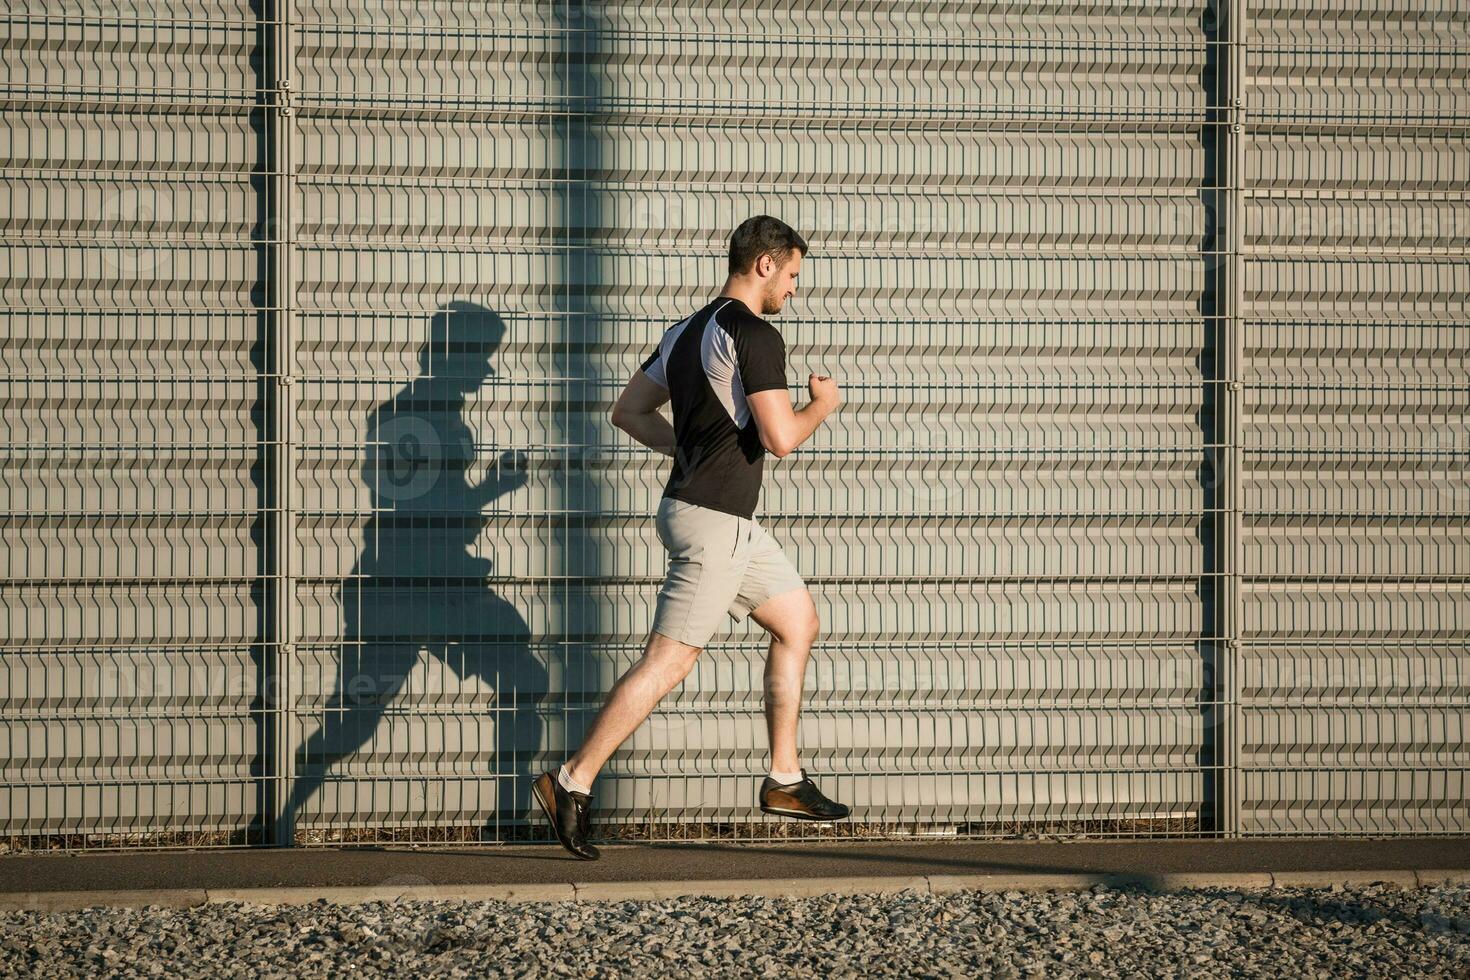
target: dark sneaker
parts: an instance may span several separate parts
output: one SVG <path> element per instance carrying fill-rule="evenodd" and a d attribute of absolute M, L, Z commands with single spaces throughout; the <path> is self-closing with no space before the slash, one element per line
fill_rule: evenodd
<path fill-rule="evenodd" d="M 817 789 L 804 768 L 801 768 L 802 781 L 787 785 L 778 785 L 768 775 L 762 782 L 759 797 L 761 811 L 770 814 L 808 820 L 835 820 L 847 817 L 851 811 L 848 806 L 830 800 Z"/>
<path fill-rule="evenodd" d="M 537 777 L 533 784 L 533 794 L 546 815 L 557 838 L 568 851 L 583 860 L 596 860 L 599 856 L 599 850 L 588 841 L 591 795 L 567 790 L 559 784 L 555 772 L 549 771 Z"/>

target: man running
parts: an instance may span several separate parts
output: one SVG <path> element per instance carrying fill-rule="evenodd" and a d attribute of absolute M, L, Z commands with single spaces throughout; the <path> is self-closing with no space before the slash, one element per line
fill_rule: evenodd
<path fill-rule="evenodd" d="M 562 845 L 577 857 L 594 861 L 600 852 L 588 842 L 591 784 L 606 761 L 669 691 L 683 680 L 725 616 L 752 618 L 771 635 L 763 683 L 771 766 L 758 792 L 761 811 L 799 819 L 832 820 L 848 816 L 849 807 L 825 798 L 801 766 L 795 738 L 805 667 L 819 625 L 814 602 L 804 581 L 763 526 L 754 517 L 766 451 L 782 458 L 807 440 L 839 403 L 838 387 L 829 376 L 809 375 L 810 403 L 793 411 L 785 373 L 785 344 L 779 332 L 761 316 L 778 313 L 793 293 L 807 243 L 786 223 L 763 214 L 744 221 L 731 236 L 728 277 L 719 297 L 668 329 L 626 385 L 612 410 L 612 422 L 639 442 L 674 459 L 657 514 L 656 530 L 669 555 L 668 574 L 659 592 L 652 629 L 640 660 L 616 682 L 581 748 L 556 770 L 542 773 L 533 784 L 534 794 Z M 665 401 L 672 401 L 673 426 L 658 410 Z"/>

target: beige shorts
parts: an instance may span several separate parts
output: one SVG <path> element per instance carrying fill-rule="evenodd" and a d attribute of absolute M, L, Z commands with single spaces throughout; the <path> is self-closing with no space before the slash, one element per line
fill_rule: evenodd
<path fill-rule="evenodd" d="M 660 539 L 669 554 L 668 572 L 658 595 L 653 630 L 688 645 L 703 648 L 727 615 L 737 622 L 772 596 L 807 587 L 805 582 L 767 530 L 754 519 L 742 517 L 664 496 L 658 508 L 655 524 Z"/>

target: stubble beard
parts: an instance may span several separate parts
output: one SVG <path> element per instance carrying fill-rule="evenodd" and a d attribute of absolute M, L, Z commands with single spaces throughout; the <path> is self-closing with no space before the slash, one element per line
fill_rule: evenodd
<path fill-rule="evenodd" d="M 770 289 L 762 297 L 762 315 L 774 314 L 779 313 L 783 305 L 778 289 Z"/>

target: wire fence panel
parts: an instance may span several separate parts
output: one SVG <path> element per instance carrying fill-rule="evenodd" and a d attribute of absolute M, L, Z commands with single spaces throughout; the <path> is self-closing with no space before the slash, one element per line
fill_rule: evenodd
<path fill-rule="evenodd" d="M 753 213 L 780 215 L 812 243 L 799 294 L 778 319 L 798 400 L 809 370 L 836 376 L 844 405 L 799 452 L 769 462 L 759 515 L 810 583 L 823 625 L 806 677 L 801 760 L 855 815 L 837 834 L 1159 834 L 1465 832 L 1466 403 L 1466 17 L 1451 4 L 1306 7 L 922 3 L 746 4 L 284 0 L 259 4 L 51 4 L 10 14 L 0 81 L 4 101 L 3 528 L 5 833 L 64 845 L 545 839 L 528 784 L 576 747 L 616 678 L 640 656 L 666 560 L 651 521 L 669 464 L 608 424 L 610 405 L 663 329 L 707 301 L 723 280 L 729 231 Z M 765 838 L 832 833 L 763 819 L 754 798 L 767 764 L 761 630 L 733 619 L 597 779 L 598 831 L 612 836 Z"/>
<path fill-rule="evenodd" d="M 191 4 L 189 11 L 133 4 L 11 4 L 6 13 L 0 76 L 3 191 L 0 195 L 0 467 L 0 730 L 4 743 L 0 819 L 5 836 L 65 846 L 247 843 L 262 839 L 261 772 L 258 761 L 260 519 L 257 349 L 259 342 L 256 80 L 250 57 L 259 25 L 249 3 Z"/>
<path fill-rule="evenodd" d="M 986 19 L 964 6 L 844 4 L 813 10 L 767 6 L 757 34 L 735 7 L 701 5 L 415 5 L 412 18 L 387 22 L 358 7 L 297 5 L 301 363 L 302 630 L 296 811 L 299 840 L 340 841 L 403 828 L 473 828 L 479 838 L 513 837 L 529 806 L 529 780 L 574 748 L 611 684 L 640 654 L 665 560 L 651 523 L 668 461 L 632 444 L 605 421 L 612 400 L 658 334 L 719 286 L 729 231 L 751 213 L 778 213 L 810 238 L 815 282 L 781 320 L 795 376 L 830 369 L 848 392 L 845 406 L 803 451 L 769 467 L 762 515 L 811 583 L 825 626 L 808 673 L 803 760 L 862 811 L 864 824 L 974 834 L 1058 825 L 1110 833 L 1209 831 L 1213 789 L 1205 707 L 1210 646 L 1200 470 L 1207 439 L 1199 415 L 1212 398 L 1200 359 L 1215 329 L 1202 315 L 1207 42 L 1191 14 L 1172 8 L 1042 22 L 1019 8 Z M 761 694 L 765 644 L 752 623 L 731 624 L 598 779 L 599 821 L 629 834 L 785 833 L 754 813 L 754 790 L 767 761 Z"/>
<path fill-rule="evenodd" d="M 1252 18 L 1246 103 L 1249 203 L 1246 262 L 1245 473 L 1241 707 L 1243 722 L 1241 831 L 1255 834 L 1464 833 L 1470 825 L 1470 711 L 1470 521 L 1470 306 L 1470 143 L 1470 14 L 1461 3 L 1278 5 Z"/>

